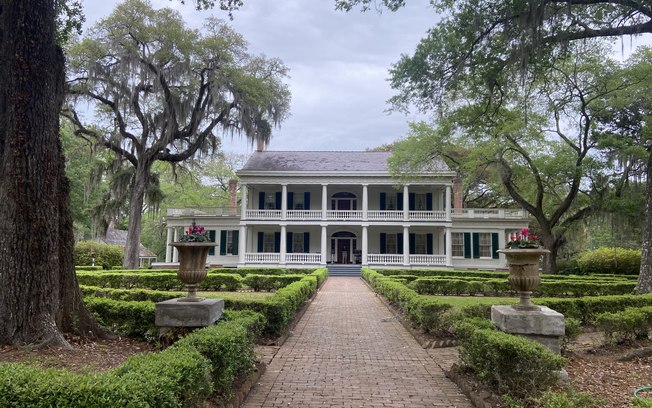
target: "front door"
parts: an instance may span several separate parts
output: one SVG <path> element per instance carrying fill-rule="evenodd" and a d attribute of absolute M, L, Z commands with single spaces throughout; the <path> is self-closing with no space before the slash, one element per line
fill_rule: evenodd
<path fill-rule="evenodd" d="M 337 241 L 337 252 L 336 250 L 337 263 L 346 264 L 351 263 L 351 251 L 350 253 L 351 245 L 351 240 L 347 239 L 339 238 Z"/>

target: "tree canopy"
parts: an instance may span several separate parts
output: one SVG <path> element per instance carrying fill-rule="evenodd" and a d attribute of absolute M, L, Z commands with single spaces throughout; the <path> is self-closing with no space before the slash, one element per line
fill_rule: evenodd
<path fill-rule="evenodd" d="M 131 169 L 131 176 L 124 179 L 130 190 L 130 220 L 125 259 L 125 267 L 136 266 L 143 198 L 151 178 L 151 166 L 156 160 L 176 164 L 219 151 L 221 135 L 243 134 L 251 141 L 269 142 L 272 127 L 279 124 L 288 114 L 290 94 L 283 81 L 287 74 L 285 65 L 278 59 L 249 55 L 244 38 L 218 19 L 208 18 L 202 31 L 187 28 L 178 13 L 170 9 L 154 10 L 148 2 L 140 0 L 126 0 L 110 16 L 97 24 L 87 36 L 67 49 L 69 59 L 68 82 L 69 104 L 62 114 L 76 125 L 76 135 L 92 140 L 116 154 L 116 160 Z M 90 103 L 95 109 L 94 115 L 85 118 L 76 108 L 81 102 Z"/>

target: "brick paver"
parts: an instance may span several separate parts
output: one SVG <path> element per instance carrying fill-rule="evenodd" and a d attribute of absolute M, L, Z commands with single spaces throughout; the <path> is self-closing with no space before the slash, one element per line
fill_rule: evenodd
<path fill-rule="evenodd" d="M 391 314 L 389 310 L 359 278 L 336 277 L 328 279 L 296 327 L 293 334 L 280 349 L 244 403 L 244 408 L 265 407 L 388 407 L 401 408 L 432 407 L 471 407 L 470 402 L 444 374 L 438 365 Z"/>

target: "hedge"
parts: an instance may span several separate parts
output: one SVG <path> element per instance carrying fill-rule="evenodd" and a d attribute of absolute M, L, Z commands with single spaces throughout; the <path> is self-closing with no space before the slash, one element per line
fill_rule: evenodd
<path fill-rule="evenodd" d="M 208 270 L 209 273 L 222 273 L 239 274 L 242 278 L 249 274 L 262 275 L 274 275 L 297 274 L 304 274 L 304 275 L 312 273 L 315 269 L 307 268 L 273 268 L 266 267 L 262 268 L 213 268 Z"/>
<path fill-rule="evenodd" d="M 579 255 L 577 259 L 578 267 L 582 273 L 619 274 L 639 274 L 641 258 L 641 250 L 618 248 L 602 247 L 595 250 L 586 252 Z"/>
<path fill-rule="evenodd" d="M 123 265 L 124 249 L 122 246 L 114 245 L 109 245 L 93 241 L 81 241 L 76 243 L 73 254 L 74 265 L 100 265 L 105 269 L 109 269 L 116 265 Z"/>
<path fill-rule="evenodd" d="M 279 275 L 249 274 L 242 279 L 242 285 L 252 288 L 255 291 L 267 290 L 268 291 L 281 288 L 304 278 L 306 275 L 290 274 Z"/>
<path fill-rule="evenodd" d="M 253 314 L 232 314 L 230 319 L 217 325 L 195 331 L 173 346 L 162 352 L 130 357 L 123 365 L 107 372 L 78 374 L 62 370 L 44 369 L 20 364 L 0 364 L 0 406 L 59 407 L 201 407 L 205 399 L 215 391 L 223 400 L 229 397 L 236 375 L 247 373 L 253 366 L 253 327 L 259 326 L 262 318 Z M 216 350 L 224 355 L 218 357 Z"/>
<path fill-rule="evenodd" d="M 391 302 L 397 306 L 405 313 L 407 318 L 414 324 L 422 328 L 424 331 L 439 335 L 445 334 L 450 324 L 446 312 L 452 308 L 452 306 L 432 299 L 423 297 L 419 295 L 413 290 L 407 287 L 403 284 L 386 277 L 371 269 L 362 268 L 362 277 L 369 282 L 372 287 Z"/>
<path fill-rule="evenodd" d="M 601 313 L 596 316 L 596 327 L 604 332 L 606 341 L 610 343 L 624 341 L 629 341 L 637 339 L 647 338 L 649 332 L 652 328 L 652 305 L 638 308 L 627 308 L 621 311 Z"/>
<path fill-rule="evenodd" d="M 118 329 L 136 336 L 147 338 L 154 332 L 154 303 L 176 297 L 184 296 L 185 292 L 171 292 L 136 289 L 128 290 L 81 286 L 82 292 L 92 311 L 99 315 L 102 322 L 107 325 L 113 325 Z M 328 277 L 328 271 L 325 267 L 314 271 L 309 275 L 303 275 L 302 279 L 276 291 L 274 295 L 259 299 L 233 299 L 225 298 L 225 309 L 230 310 L 250 310 L 261 313 L 266 319 L 266 323 L 263 329 L 263 335 L 270 337 L 276 337 L 280 335 L 302 305 Z M 131 321 L 129 316 L 136 317 L 141 320 Z M 142 322 L 151 322 L 144 326 Z M 101 296 L 108 299 L 99 299 Z"/>
<path fill-rule="evenodd" d="M 177 278 L 176 273 L 164 272 L 107 272 L 99 273 L 81 271 L 77 273 L 77 278 L 80 285 L 128 289 L 135 288 L 140 288 L 158 290 L 182 290 L 186 286 Z M 213 273 L 208 275 L 199 285 L 198 290 L 218 290 L 223 289 L 232 291 L 240 288 L 242 279 L 238 274 L 219 274 Z"/>
<path fill-rule="evenodd" d="M 540 344 L 521 337 L 490 329 L 480 329 L 468 330 L 462 338 L 460 349 L 460 358 L 489 388 L 500 394 L 506 394 L 519 399 L 525 399 L 535 397 L 547 389 L 558 383 L 559 377 L 559 370 L 564 366 L 565 360 Z"/>

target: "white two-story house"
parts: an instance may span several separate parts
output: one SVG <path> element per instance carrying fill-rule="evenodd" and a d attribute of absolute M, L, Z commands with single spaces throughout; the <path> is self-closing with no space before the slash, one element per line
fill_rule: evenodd
<path fill-rule="evenodd" d="M 256 151 L 238 173 L 242 202 L 236 207 L 235 195 L 236 185 L 232 185 L 231 207 L 224 209 L 169 209 L 167 219 L 167 243 L 177 239 L 192 222 L 205 227 L 218 246 L 210 252 L 208 262 L 225 266 L 260 266 L 315 267 L 330 264 L 359 264 L 372 267 L 431 268 L 505 268 L 505 260 L 496 251 L 504 246 L 507 235 L 528 225 L 527 213 L 521 209 L 477 209 L 461 208 L 460 192 L 453 193 L 455 174 L 441 161 L 408 184 L 397 187 L 387 168 L 387 161 L 391 154 L 386 152 L 294 152 Z M 172 263 L 178 261 L 175 251 L 169 246 L 165 262 Z"/>

